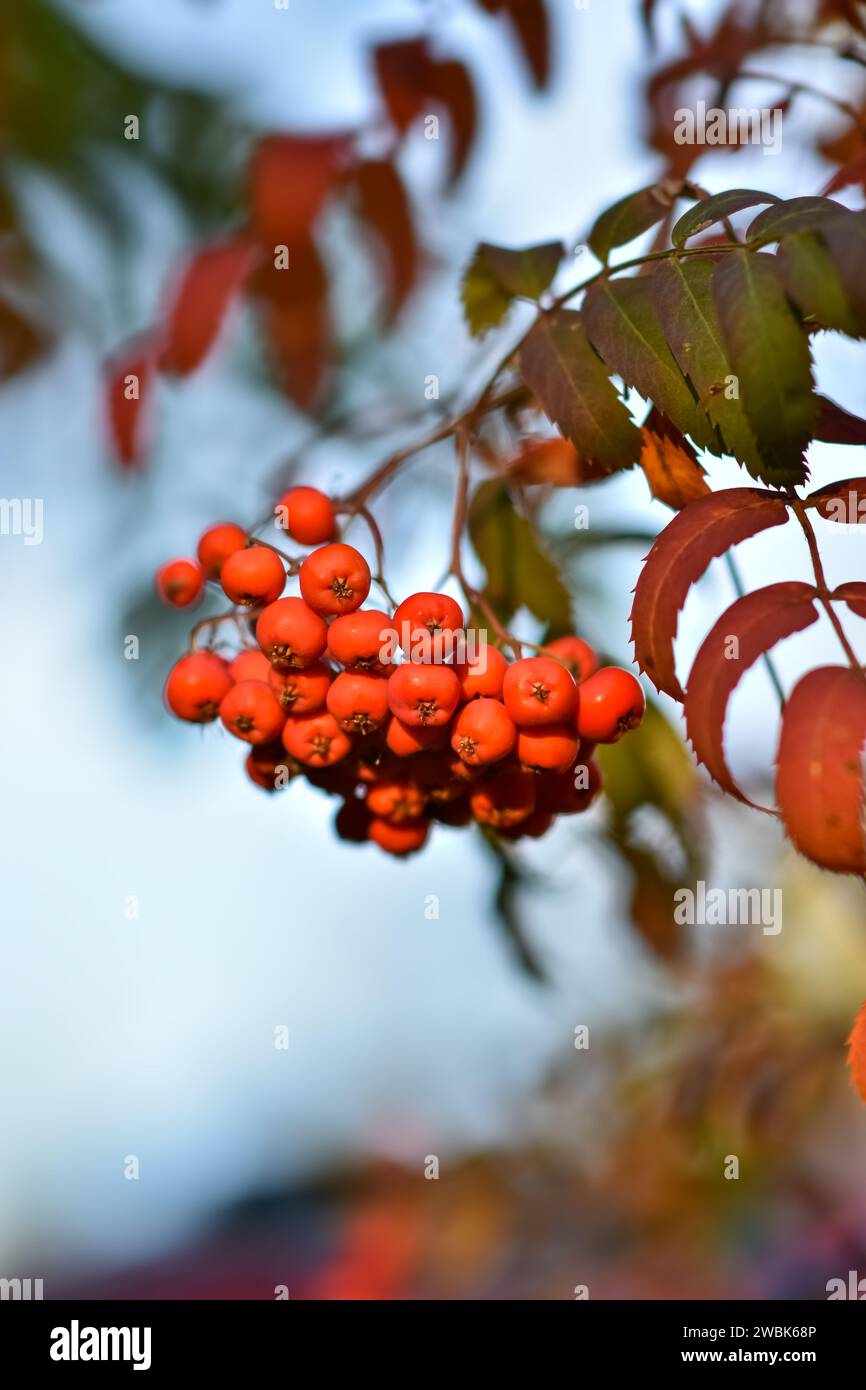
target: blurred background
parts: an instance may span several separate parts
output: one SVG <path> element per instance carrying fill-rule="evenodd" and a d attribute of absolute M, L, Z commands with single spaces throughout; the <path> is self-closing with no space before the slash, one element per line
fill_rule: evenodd
<path fill-rule="evenodd" d="M 720 1297 L 825 1297 L 826 1280 L 866 1268 L 866 1123 L 844 1068 L 844 1039 L 866 991 L 863 887 L 797 860 L 770 821 L 719 797 L 692 764 L 675 706 L 663 700 L 605 766 L 609 798 L 503 859 L 467 833 L 438 827 L 426 852 L 404 863 L 335 839 L 332 800 L 302 785 L 270 799 L 242 776 L 243 751 L 219 728 L 190 729 L 167 718 L 160 696 L 167 668 L 185 646 L 189 617 L 157 606 L 152 571 L 220 518 L 253 523 L 293 478 L 343 492 L 470 383 L 482 384 L 522 318 L 479 346 L 465 332 L 459 300 L 460 274 L 477 243 L 579 242 L 599 210 L 667 169 L 645 93 L 648 76 L 683 50 L 682 11 L 711 35 L 726 5 L 656 5 L 651 39 L 638 2 L 518 4 L 402 0 L 167 0 L 148 8 L 120 0 L 27 0 L 0 19 L 0 425 L 4 498 L 42 499 L 43 541 L 2 534 L 3 954 L 0 972 L 0 1277 L 43 1277 L 46 1296 L 138 1297 L 521 1299 Z M 316 254 L 327 283 L 327 330 L 319 290 L 282 332 L 267 328 L 267 293 L 233 308 L 215 350 L 194 373 L 153 381 L 125 452 L 106 428 L 106 382 L 146 344 L 185 256 L 244 221 L 249 155 L 264 135 L 356 133 L 371 160 L 393 159 L 408 208 L 377 215 L 337 197 L 317 225 Z M 633 472 L 596 488 L 542 491 L 532 504 L 574 593 L 575 629 L 627 664 L 629 598 L 647 543 L 671 515 Z M 446 445 L 410 463 L 376 503 L 396 593 L 429 587 L 446 566 L 454 461 Z M 848 125 L 838 109 L 805 95 L 786 111 L 782 152 L 705 150 L 691 175 L 708 188 L 762 187 L 787 197 L 821 190 Z M 443 89 L 441 141 L 411 120 L 394 148 L 374 56 L 377 47 L 422 38 L 471 79 Z M 726 735 L 733 770 L 758 799 L 770 797 L 778 704 L 760 665 L 737 690 Z M 711 885 L 783 889 L 784 929 L 673 925 L 672 888 L 701 878 Z M 759 63 L 863 103 L 866 71 L 820 51 L 778 48 Z M 851 411 L 866 410 L 862 346 L 823 335 L 815 345 L 818 386 Z M 805 546 L 786 528 L 741 547 L 745 584 L 806 576 Z M 678 646 L 684 665 L 734 591 L 721 563 L 688 601 Z M 866 577 L 857 535 L 819 522 L 830 582 Z M 835 648 L 817 625 L 779 649 L 783 684 Z M 848 475 L 860 451 L 816 444 L 810 459 L 817 484 Z M 713 487 L 740 481 L 736 464 L 712 462 Z M 575 502 L 590 506 L 590 530 L 573 532 Z M 739 1180 L 724 1178 L 727 1156 L 739 1157 Z M 862 187 L 834 195 L 860 207 Z"/>

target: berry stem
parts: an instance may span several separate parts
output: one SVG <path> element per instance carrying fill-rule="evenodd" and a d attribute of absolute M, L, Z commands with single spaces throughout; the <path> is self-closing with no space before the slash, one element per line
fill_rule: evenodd
<path fill-rule="evenodd" d="M 523 655 L 520 641 L 503 627 L 485 595 L 469 584 L 462 568 L 461 551 L 461 542 L 466 523 L 468 508 L 469 466 L 469 430 L 467 422 L 458 427 L 455 440 L 458 463 L 458 478 L 452 528 L 450 575 L 457 579 L 468 602 L 480 610 L 501 643 L 510 647 L 518 659 Z"/>

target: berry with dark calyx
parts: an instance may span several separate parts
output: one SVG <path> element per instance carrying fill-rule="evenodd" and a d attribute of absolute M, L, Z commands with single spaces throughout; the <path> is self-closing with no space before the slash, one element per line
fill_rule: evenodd
<path fill-rule="evenodd" d="M 326 703 L 329 711 L 346 732 L 367 735 L 385 723 L 389 712 L 387 680 L 383 677 L 365 672 L 345 671 L 338 675 L 328 689 Z"/>
<path fill-rule="evenodd" d="M 305 546 L 319 545 L 332 540 L 336 529 L 334 510 L 330 499 L 318 489 L 307 486 L 297 486 L 285 493 L 274 509 L 278 525 L 287 531 L 294 540 Z"/>
<path fill-rule="evenodd" d="M 475 661 L 456 664 L 455 669 L 461 684 L 461 698 L 467 701 L 479 697 L 500 698 L 505 674 L 508 668 L 508 662 L 500 650 L 485 643 Z"/>
<path fill-rule="evenodd" d="M 283 789 L 289 781 L 300 773 L 300 765 L 286 753 L 281 742 L 278 740 L 252 747 L 245 760 L 245 768 L 250 779 L 258 786 L 270 793 Z"/>
<path fill-rule="evenodd" d="M 287 751 L 300 762 L 318 768 L 327 768 L 347 757 L 352 745 L 349 736 L 343 731 L 333 715 L 325 710 L 307 715 L 291 715 L 286 719 L 282 734 L 283 742 Z"/>
<path fill-rule="evenodd" d="M 503 682 L 502 697 L 505 705 L 514 722 L 520 727 L 557 723 L 567 719 L 573 714 L 577 703 L 577 687 L 574 679 L 561 663 L 550 657 L 538 656 L 515 661 L 506 671 Z"/>
<path fill-rule="evenodd" d="M 574 764 L 578 753 L 579 742 L 573 723 L 562 722 L 555 724 L 535 726 L 518 730 L 515 750 L 517 758 L 524 767 L 533 770 L 544 770 L 564 773 Z"/>
<path fill-rule="evenodd" d="M 261 651 L 249 649 L 240 653 L 229 663 L 229 670 L 232 677 L 235 682 L 252 679 L 256 680 L 267 681 L 271 670 L 270 664 Z"/>
<path fill-rule="evenodd" d="M 535 808 L 537 776 L 518 767 L 510 765 L 494 772 L 482 781 L 471 792 L 470 803 L 474 817 L 479 823 L 489 825 L 494 828 L 514 826 L 525 820 Z"/>
<path fill-rule="evenodd" d="M 546 644 L 546 651 L 566 666 L 578 684 L 593 675 L 598 668 L 598 656 L 594 649 L 583 639 L 575 635 L 570 635 L 558 638 Z"/>
<path fill-rule="evenodd" d="M 263 609 L 256 622 L 256 638 L 263 652 L 273 666 L 280 670 L 306 667 L 318 659 L 325 650 L 327 642 L 327 627 L 321 616 L 315 612 L 298 596 L 281 597 Z"/>
<path fill-rule="evenodd" d="M 423 751 L 442 748 L 447 745 L 449 734 L 447 724 L 439 725 L 414 726 L 405 724 L 393 714 L 387 726 L 386 741 L 388 749 L 397 756 L 403 758 L 412 757 Z"/>
<path fill-rule="evenodd" d="M 464 762 L 472 766 L 479 766 L 497 762 L 509 754 L 514 746 L 518 730 L 502 702 L 495 698 L 478 697 L 462 707 L 454 723 L 451 741 L 451 746 Z"/>
<path fill-rule="evenodd" d="M 358 609 L 357 611 L 336 617 L 328 628 L 327 642 L 329 655 L 347 669 L 367 671 L 377 674 L 389 674 L 394 665 L 388 658 L 382 659 L 383 648 L 390 650 L 396 645 L 393 623 L 386 613 L 373 609 Z"/>
<path fill-rule="evenodd" d="M 588 809 L 600 792 L 602 785 L 602 774 L 594 760 L 585 756 L 582 749 L 574 766 L 565 773 L 543 772 L 537 779 L 537 809 L 555 814 L 578 814 Z"/>
<path fill-rule="evenodd" d="M 404 821 L 398 824 L 378 817 L 372 817 L 368 830 L 368 838 L 385 851 L 399 857 L 405 856 L 421 849 L 427 838 L 430 826 L 429 820 L 424 818 L 413 821 Z"/>
<path fill-rule="evenodd" d="M 315 550 L 302 563 L 299 575 L 301 593 L 305 601 L 318 613 L 330 616 L 352 612 L 361 607 L 369 592 L 372 577 L 364 556 L 352 547 L 341 543 L 333 543 Z"/>
<path fill-rule="evenodd" d="M 457 635 L 462 633 L 465 621 L 462 610 L 455 600 L 444 594 L 433 592 L 420 592 L 410 596 L 398 606 L 394 616 L 394 625 L 400 645 L 406 657 L 412 661 L 441 663 L 453 657 L 453 648 Z"/>
<path fill-rule="evenodd" d="M 246 547 L 248 539 L 247 533 L 239 526 L 233 523 L 221 523 L 208 528 L 202 535 L 199 541 L 197 551 L 198 559 L 208 579 L 220 580 L 222 566 L 228 556 Z"/>
<path fill-rule="evenodd" d="M 217 718 L 221 702 L 234 685 L 227 663 L 213 652 L 203 651 L 190 653 L 177 661 L 168 676 L 165 688 L 166 703 L 175 716 L 187 722 L 202 723 L 211 722 Z"/>
<path fill-rule="evenodd" d="M 372 814 L 396 823 L 419 819 L 424 812 L 426 799 L 421 791 L 413 782 L 406 779 L 388 778 L 372 785 L 368 788 L 366 797 L 367 805 Z"/>
<path fill-rule="evenodd" d="M 317 661 L 302 669 L 279 670 L 269 665 L 267 682 L 286 713 L 299 714 L 310 713 L 323 708 L 334 674 L 323 662 Z"/>
<path fill-rule="evenodd" d="M 197 561 L 182 558 L 167 562 L 160 567 L 156 575 L 156 586 L 157 592 L 162 601 L 174 607 L 187 607 L 195 603 L 201 596 L 205 581 L 204 571 Z"/>
<path fill-rule="evenodd" d="M 580 686 L 576 718 L 577 731 L 580 737 L 599 743 L 615 743 L 626 733 L 636 728 L 642 720 L 646 705 L 645 695 L 641 684 L 631 672 L 619 667 L 603 667 Z"/>
<path fill-rule="evenodd" d="M 460 683 L 454 669 L 444 665 L 406 663 L 397 668 L 388 679 L 388 692 L 391 711 L 404 723 L 413 726 L 436 726 L 448 723 L 459 701 Z"/>
<path fill-rule="evenodd" d="M 232 553 L 223 561 L 220 578 L 223 590 L 233 603 L 250 607 L 270 604 L 279 598 L 285 586 L 286 573 L 282 560 L 274 551 L 262 545 L 249 545 Z"/>
<path fill-rule="evenodd" d="M 219 710 L 220 718 L 226 729 L 237 737 L 251 744 L 263 744 L 274 740 L 280 735 L 285 719 L 285 713 L 268 685 L 264 681 L 246 680 L 235 684 L 222 700 Z"/>

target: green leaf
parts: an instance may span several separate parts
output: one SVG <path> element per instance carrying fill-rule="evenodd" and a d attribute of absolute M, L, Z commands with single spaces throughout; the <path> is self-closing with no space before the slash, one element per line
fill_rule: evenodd
<path fill-rule="evenodd" d="M 461 289 L 461 297 L 467 322 L 473 336 L 480 336 L 500 323 L 508 311 L 514 298 L 520 297 L 538 300 L 553 280 L 563 255 L 563 246 L 559 241 L 521 249 L 508 249 L 485 243 L 479 245 L 464 274 Z"/>
<path fill-rule="evenodd" d="M 568 633 L 571 625 L 571 599 L 555 565 L 540 545 L 533 527 L 515 508 L 507 489 L 500 480 L 494 479 L 482 484 L 476 491 L 470 504 L 468 520 L 470 538 L 486 573 L 485 595 L 502 620 L 507 622 L 521 607 L 525 607 L 556 634 Z"/>
<path fill-rule="evenodd" d="M 717 222 L 726 218 L 740 210 L 765 203 L 776 203 L 780 201 L 775 195 L 754 190 L 738 189 L 717 194 L 699 202 L 691 208 L 677 221 L 672 230 L 672 243 L 678 246 L 684 244 L 687 239 Z"/>
<path fill-rule="evenodd" d="M 646 187 L 620 200 L 601 214 L 595 222 L 587 238 L 589 246 L 598 259 L 606 262 L 610 251 L 616 247 L 627 244 L 663 219 L 669 211 L 681 187 L 681 182 Z"/>
<path fill-rule="evenodd" d="M 779 240 L 790 233 L 813 230 L 829 217 L 845 210 L 844 205 L 832 199 L 813 196 L 807 196 L 776 203 L 758 215 L 751 223 L 746 234 L 746 242 L 750 245 L 759 242 L 766 243 Z"/>
<path fill-rule="evenodd" d="M 812 390 L 811 366 L 807 338 L 790 307 L 769 256 L 744 250 L 727 254 L 714 270 L 713 292 L 729 358 L 739 382 L 740 399 L 758 442 L 762 461 L 760 468 L 749 467 L 753 475 L 773 484 L 786 485 L 801 483 L 805 477 L 804 450 L 811 436 L 818 405 Z"/>
<path fill-rule="evenodd" d="M 581 311 L 590 340 L 600 353 L 610 370 L 620 375 L 627 386 L 633 387 L 654 404 L 685 434 L 689 434 L 698 446 L 716 451 L 718 443 L 711 424 L 695 397 L 668 347 L 655 307 L 651 275 L 637 278 L 598 282 L 587 291 Z"/>
<path fill-rule="evenodd" d="M 830 253 L 815 232 L 803 231 L 785 237 L 778 249 L 774 261 L 787 294 L 807 323 L 826 329 L 835 329 L 855 338 L 866 336 L 866 327 L 858 322 Z"/>
<path fill-rule="evenodd" d="M 866 276 L 863 271 L 866 264 L 866 211 L 844 213 L 822 224 L 820 234 L 830 254 L 849 301 L 861 325 L 866 325 Z"/>
<path fill-rule="evenodd" d="M 726 353 L 712 291 L 714 263 L 710 257 L 690 257 L 660 262 L 651 277 L 656 307 L 667 342 L 681 370 L 689 379 L 703 407 L 720 431 L 726 451 L 744 463 L 760 461 L 757 444 L 744 413 L 741 400 L 726 397 L 726 383 L 733 373 Z"/>
<path fill-rule="evenodd" d="M 572 311 L 558 311 L 543 317 L 527 338 L 520 355 L 520 366 L 524 379 L 539 401 L 548 418 L 556 424 L 585 459 L 611 471 L 630 466 L 639 460 L 642 443 L 641 435 L 609 379 L 607 370 L 588 340 L 580 314 Z"/>

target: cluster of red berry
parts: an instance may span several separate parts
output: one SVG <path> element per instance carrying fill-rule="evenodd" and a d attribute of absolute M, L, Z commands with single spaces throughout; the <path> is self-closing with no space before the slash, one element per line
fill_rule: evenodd
<path fill-rule="evenodd" d="M 165 692 L 169 708 L 179 718 L 199 724 L 219 718 L 230 733 L 251 745 L 245 768 L 256 785 L 273 792 L 302 772 L 313 785 L 343 798 L 335 829 L 345 841 L 374 842 L 392 854 L 405 855 L 421 848 L 434 821 L 457 827 L 475 821 L 510 839 L 544 834 L 556 815 L 585 811 L 600 789 L 601 775 L 591 753 L 597 742 L 614 742 L 640 722 L 646 705 L 642 687 L 630 671 L 599 666 L 595 651 L 579 636 L 560 637 L 532 657 L 509 661 L 496 645 L 467 648 L 464 615 L 455 600 L 443 593 L 416 593 L 398 605 L 394 613 L 362 607 L 371 587 L 370 567 L 357 549 L 335 540 L 335 513 L 330 499 L 314 488 L 293 488 L 275 508 L 293 539 L 314 549 L 297 567 L 301 596 L 284 596 L 287 557 L 232 523 L 213 526 L 200 537 L 197 560 L 172 560 L 157 572 L 157 589 L 165 601 L 184 608 L 197 600 L 207 580 L 218 582 L 239 613 L 250 610 L 237 629 L 257 642 L 230 658 L 212 650 L 192 650 L 171 669 Z"/>

